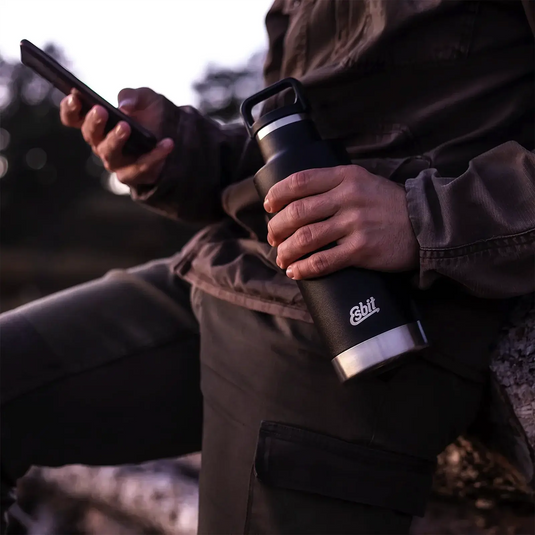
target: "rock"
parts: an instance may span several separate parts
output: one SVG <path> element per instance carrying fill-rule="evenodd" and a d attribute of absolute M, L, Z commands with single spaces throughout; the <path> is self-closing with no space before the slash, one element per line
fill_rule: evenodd
<path fill-rule="evenodd" d="M 51 524 L 50 518 L 54 518 L 55 534 L 64 526 L 70 534 L 77 530 L 81 533 L 140 533 L 186 535 L 194 535 L 197 530 L 198 479 L 200 464 L 200 455 L 175 459 L 167 459 L 136 465 L 124 465 L 113 467 L 92 467 L 80 465 L 73 465 L 60 468 L 49 468 L 33 467 L 19 485 L 20 502 L 23 508 L 31 511 L 34 524 L 40 522 L 47 526 Z M 122 532 L 113 527 L 113 523 L 122 526 Z M 47 532 L 54 533 L 47 528 Z"/>
<path fill-rule="evenodd" d="M 486 444 L 494 448 L 508 459 L 512 466 L 522 474 L 531 488 L 535 490 L 535 315 L 535 293 L 519 300 L 517 305 L 513 310 L 496 346 L 491 363 L 491 368 L 493 375 L 489 399 L 489 407 L 479 425 L 482 437 Z"/>

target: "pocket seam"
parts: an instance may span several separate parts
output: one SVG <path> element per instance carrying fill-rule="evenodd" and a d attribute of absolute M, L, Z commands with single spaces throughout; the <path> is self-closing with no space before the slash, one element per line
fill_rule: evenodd
<path fill-rule="evenodd" d="M 381 462 L 385 462 L 393 465 L 397 461 L 401 461 L 405 463 L 409 460 L 409 464 L 416 469 L 422 469 L 422 473 L 427 473 L 426 466 L 434 466 L 435 463 L 429 460 L 420 459 L 406 455 L 399 454 L 364 445 L 355 444 L 327 435 L 271 421 L 263 421 L 260 430 L 260 434 L 265 436 L 265 438 L 275 437 L 281 440 L 299 445 L 307 445 L 331 453 L 342 453 L 337 449 L 337 445 L 343 449 L 344 457 L 350 458 L 351 450 L 360 454 L 366 455 L 366 449 L 373 449 L 374 454 L 382 457 Z M 298 437 L 303 440 L 293 439 L 287 436 L 284 432 L 271 428 L 272 424 L 280 429 L 282 426 L 289 433 L 295 435 L 306 435 Z M 268 459 L 270 457 L 272 446 L 271 440 L 267 451 Z"/>

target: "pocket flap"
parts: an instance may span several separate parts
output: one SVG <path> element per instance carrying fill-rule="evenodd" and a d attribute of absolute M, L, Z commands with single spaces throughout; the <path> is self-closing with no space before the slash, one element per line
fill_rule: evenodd
<path fill-rule="evenodd" d="M 434 462 L 348 442 L 311 431 L 270 421 L 263 421 L 260 429 L 255 461 L 255 476 L 267 485 L 318 494 L 329 497 L 382 507 L 422 517 L 431 487 L 435 466 Z"/>

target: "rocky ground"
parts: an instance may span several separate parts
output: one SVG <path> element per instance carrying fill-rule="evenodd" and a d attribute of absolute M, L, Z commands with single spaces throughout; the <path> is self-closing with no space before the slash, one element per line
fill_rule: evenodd
<path fill-rule="evenodd" d="M 144 464 L 113 467 L 70 466 L 58 469 L 34 468 L 19 484 L 20 507 L 13 512 L 21 524 L 15 532 L 33 535 L 133 535 L 137 534 L 190 535 L 196 533 L 197 521 L 198 477 L 201 463 L 200 454 L 180 459 L 168 459 Z M 434 491 L 425 518 L 415 520 L 411 535 L 530 535 L 535 533 L 535 507 L 531 490 L 517 473 L 510 470 L 508 463 L 476 441 L 461 438 L 441 455 L 435 480 Z"/>

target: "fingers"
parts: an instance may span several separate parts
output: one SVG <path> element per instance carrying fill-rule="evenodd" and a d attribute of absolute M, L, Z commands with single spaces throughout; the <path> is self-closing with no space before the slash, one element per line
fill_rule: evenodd
<path fill-rule="evenodd" d="M 94 106 L 87 114 L 81 128 L 82 134 L 85 141 L 92 147 L 95 152 L 97 152 L 97 148 L 104 139 L 105 137 L 105 128 L 108 117 L 107 111 L 102 106 Z"/>
<path fill-rule="evenodd" d="M 281 269 L 285 269 L 294 262 L 297 261 L 307 254 L 315 251 L 330 244 L 334 243 L 345 235 L 345 231 L 343 227 L 336 218 L 332 218 L 325 222 L 316 223 L 302 227 L 280 245 L 277 250 L 277 264 Z"/>
<path fill-rule="evenodd" d="M 352 245 L 348 242 L 324 251 L 320 251 L 305 259 L 292 263 L 286 270 L 287 276 L 295 280 L 315 278 L 343 269 L 353 264 L 354 252 Z"/>
<path fill-rule="evenodd" d="M 125 144 L 131 133 L 131 128 L 129 124 L 121 120 L 107 135 L 100 143 L 97 147 L 95 151 L 109 171 L 114 171 L 129 164 L 136 158 L 132 156 L 125 156 L 122 151 Z"/>
<path fill-rule="evenodd" d="M 157 179 L 166 158 L 172 151 L 174 147 L 173 141 L 169 138 L 166 138 L 159 142 L 155 149 L 139 158 L 134 162 L 118 170 L 117 175 L 118 180 L 123 183 L 130 186 L 138 184 L 151 184 Z"/>
<path fill-rule="evenodd" d="M 264 207 L 266 211 L 272 213 L 278 211 L 291 202 L 298 199 L 325 192 L 334 188 L 342 182 L 344 177 L 343 172 L 344 167 L 336 167 L 338 168 L 318 169 L 314 169 L 303 171 L 293 174 L 276 184 L 271 188 L 266 196 L 264 203 Z"/>
<path fill-rule="evenodd" d="M 114 129 L 110 131 L 106 137 L 96 149 L 96 152 L 103 162 L 107 170 L 113 172 L 117 172 L 118 179 L 122 182 L 130 185 L 134 183 L 146 183 L 153 180 L 148 178 L 152 175 L 152 171 L 172 150 L 174 146 L 173 141 L 168 138 L 162 141 L 149 153 L 139 157 L 131 156 L 124 156 L 123 149 L 131 133 L 131 127 L 125 122 L 121 120 Z"/>
<path fill-rule="evenodd" d="M 127 156 L 123 155 L 123 149 L 131 133 L 131 127 L 127 122 L 121 121 L 106 135 L 105 128 L 108 117 L 107 111 L 102 106 L 94 106 L 85 116 L 81 116 L 82 104 L 77 92 L 73 90 L 71 94 L 62 100 L 60 107 L 60 116 L 63 124 L 81 129 L 84 140 L 91 146 L 96 155 L 100 157 L 108 171 L 117 173 L 118 180 L 128 185 L 153 183 L 157 178 L 166 158 L 174 147 L 173 141 L 168 138 L 161 141 L 152 151 L 137 158 L 133 156 Z M 119 93 L 118 97 L 120 109 L 125 113 L 136 116 L 138 112 L 149 113 L 146 109 L 150 107 L 150 114 L 155 115 L 154 106 L 162 98 L 149 88 L 130 89 L 126 88 Z M 146 120 L 140 122 L 150 128 Z"/>
<path fill-rule="evenodd" d="M 334 215 L 338 211 L 339 207 L 337 200 L 337 196 L 330 192 L 321 194 L 312 196 L 296 200 L 292 202 L 285 207 L 270 220 L 268 224 L 268 234 L 267 239 L 271 246 L 277 246 L 299 229 L 305 225 L 326 219 Z"/>
<path fill-rule="evenodd" d="M 80 100 L 74 91 L 73 92 L 61 100 L 60 107 L 60 118 L 62 123 L 66 126 L 77 128 L 81 127 L 84 121 L 84 117 L 81 114 L 82 105 Z"/>

